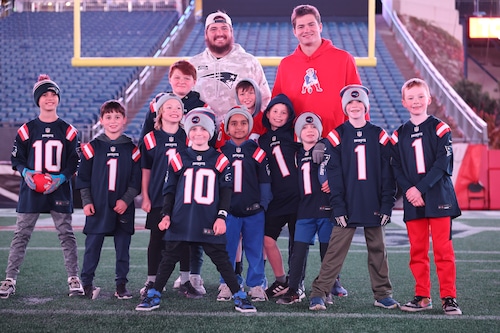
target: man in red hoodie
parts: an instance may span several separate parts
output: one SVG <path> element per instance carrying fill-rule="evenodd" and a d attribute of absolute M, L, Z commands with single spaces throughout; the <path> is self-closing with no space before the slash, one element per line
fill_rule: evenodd
<path fill-rule="evenodd" d="M 281 93 L 285 94 L 292 102 L 297 116 L 307 111 L 312 111 L 321 117 L 323 125 L 323 132 L 322 137 L 326 137 L 328 133 L 346 120 L 339 93 L 344 86 L 351 84 L 361 84 L 361 82 L 353 56 L 346 51 L 335 47 L 331 41 L 321 37 L 322 27 L 321 19 L 318 9 L 311 5 L 300 5 L 295 7 L 291 16 L 293 32 L 299 43 L 295 51 L 283 59 L 278 67 L 277 74 L 272 93 L 273 97 Z"/>

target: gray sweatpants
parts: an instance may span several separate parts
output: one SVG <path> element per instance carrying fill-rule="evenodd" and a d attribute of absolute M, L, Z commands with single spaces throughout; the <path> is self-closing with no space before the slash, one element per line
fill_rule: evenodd
<path fill-rule="evenodd" d="M 353 238 L 356 228 L 342 228 L 335 225 L 331 234 L 327 251 L 323 259 L 319 274 L 313 282 L 310 297 L 320 297 L 324 298 L 330 291 L 338 275 L 339 275 Z M 365 238 L 368 252 L 368 269 L 373 293 L 376 300 L 380 300 L 387 297 L 392 297 L 392 285 L 389 279 L 389 270 L 385 242 L 384 227 L 369 227 L 364 229 Z"/>
<path fill-rule="evenodd" d="M 10 278 L 16 280 L 21 266 L 24 260 L 28 243 L 40 214 L 38 213 L 17 213 L 16 229 L 11 243 L 6 272 L 6 278 Z M 64 262 L 68 277 L 73 276 L 78 276 L 78 270 L 77 247 L 76 239 L 72 227 L 72 215 L 67 213 L 59 213 L 52 210 L 50 213 L 54 222 L 63 251 L 64 258 Z"/>

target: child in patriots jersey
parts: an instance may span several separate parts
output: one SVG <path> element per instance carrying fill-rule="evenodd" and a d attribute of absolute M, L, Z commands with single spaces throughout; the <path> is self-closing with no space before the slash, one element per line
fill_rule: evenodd
<path fill-rule="evenodd" d="M 435 262 L 440 291 L 442 309 L 446 315 L 458 315 L 463 314 L 456 301 L 456 273 L 455 256 L 452 241 L 452 219 L 461 215 L 452 181 L 453 158 L 451 129 L 446 123 L 427 113 L 427 108 L 431 101 L 430 91 L 426 82 L 420 79 L 414 78 L 405 82 L 402 88 L 402 104 L 410 112 L 410 120 L 399 127 L 392 135 L 394 144 L 392 162 L 395 178 L 403 193 L 404 218 L 410 243 L 410 267 L 416 283 L 414 299 L 401 306 L 401 310 L 412 312 L 432 309 L 429 249 L 429 237 L 431 234 Z"/>
<path fill-rule="evenodd" d="M 268 131 L 259 138 L 259 144 L 268 157 L 272 182 L 271 185 L 273 198 L 266 213 L 264 245 L 266 255 L 275 275 L 275 282 L 265 290 L 269 299 L 285 293 L 288 286 L 281 254 L 277 244 L 277 240 L 284 226 L 288 224 L 289 236 L 289 261 L 293 248 L 295 228 L 299 198 L 298 175 L 296 164 L 296 155 L 301 145 L 295 142 L 293 124 L 295 115 L 292 103 L 286 95 L 280 94 L 271 100 L 264 113 L 263 124 Z"/>
<path fill-rule="evenodd" d="M 368 253 L 368 269 L 375 300 L 374 305 L 387 309 L 397 308 L 399 304 L 392 297 L 392 285 L 389 278 L 389 270 L 384 235 L 384 226 L 389 222 L 395 200 L 396 186 L 390 165 L 391 146 L 389 137 L 385 130 L 367 121 L 364 116 L 369 112 L 368 88 L 360 85 L 348 85 L 341 90 L 342 106 L 348 120 L 328 134 L 327 150 L 331 155 L 327 165 L 327 176 L 330 193 L 330 200 L 333 211 L 332 217 L 338 224 L 333 229 L 319 274 L 313 282 L 309 310 L 326 310 L 324 301 L 343 265 L 357 227 L 363 227 Z"/>
<path fill-rule="evenodd" d="M 176 95 L 172 93 L 165 93 L 155 102 L 158 110 L 158 115 L 155 120 L 155 129 L 145 135 L 141 149 L 142 181 L 142 208 L 147 214 L 145 227 L 150 230 L 150 237 L 147 254 L 148 260 L 148 274 L 145 287 L 141 289 L 141 297 L 146 297 L 148 289 L 153 287 L 161 258 L 161 251 L 163 247 L 163 237 L 166 232 L 158 230 L 158 223 L 162 220 L 161 212 L 163 201 L 162 191 L 164 182 L 162 181 L 165 177 L 169 161 L 178 152 L 186 149 L 187 138 L 185 132 L 180 125 L 183 116 L 184 106 L 182 100 Z M 189 297 L 193 297 L 206 293 L 199 272 L 190 276 L 190 248 L 186 243 L 185 255 L 181 260 L 180 292 Z"/>
<path fill-rule="evenodd" d="M 252 301 L 265 301 L 267 296 L 263 288 L 265 277 L 263 253 L 265 212 L 271 199 L 271 181 L 266 154 L 257 144 L 254 140 L 248 139 L 253 123 L 253 117 L 244 106 L 234 106 L 225 116 L 224 122 L 225 132 L 231 137 L 220 150 L 229 160 L 233 168 L 233 180 L 234 184 L 229 213 L 226 222 L 227 227 L 226 234 L 226 248 L 232 264 L 235 265 L 240 240 L 240 236 L 248 264 L 246 283 L 249 288 Z M 232 294 L 227 285 L 223 282 L 219 288 L 220 292 L 217 299 L 222 301 L 231 299 Z"/>
<path fill-rule="evenodd" d="M 77 148 L 78 144 L 77 131 L 74 127 L 58 117 L 57 110 L 60 100 L 60 88 L 48 75 L 42 74 L 33 88 L 34 103 L 41 109 L 38 117 L 24 124 L 18 129 L 11 156 L 12 168 L 22 174 L 17 210 L 16 231 L 11 243 L 6 272 L 6 279 L 0 284 L 0 298 L 7 298 L 16 292 L 16 282 L 20 267 L 24 259 L 28 243 L 40 213 L 50 213 L 55 224 L 63 251 L 65 267 L 68 275 L 69 296 L 84 294 L 78 275 L 77 245 L 72 226 L 72 217 L 73 207 L 72 188 L 70 180 L 77 168 L 78 160 Z M 35 179 L 44 173 L 48 183 L 38 193 Z"/>
<path fill-rule="evenodd" d="M 221 153 L 210 147 L 208 143 L 213 136 L 215 129 L 214 116 L 213 112 L 205 108 L 196 108 L 188 113 L 184 122 L 184 128 L 191 144 L 186 150 L 178 152 L 171 160 L 168 168 L 166 180 L 163 191 L 164 197 L 164 203 L 162 211 L 163 217 L 158 226 L 160 230 L 166 230 L 164 238 L 165 242 L 162 257 L 153 288 L 149 289 L 147 296 L 135 309 L 139 311 L 149 311 L 159 308 L 161 299 L 161 292 L 166 284 L 182 254 L 185 242 L 201 245 L 214 264 L 232 292 L 236 310 L 240 312 L 256 312 L 255 308 L 247 298 L 246 293 L 241 290 L 225 247 L 226 217 L 230 206 L 233 182 L 229 160 Z"/>
<path fill-rule="evenodd" d="M 262 103 L 262 99 L 258 84 L 252 79 L 249 78 L 239 81 L 235 88 L 237 105 L 245 106 L 248 111 L 253 117 L 253 125 L 250 129 L 249 139 L 257 141 L 260 135 L 264 134 L 266 130 L 262 123 L 263 111 L 261 109 Z M 224 119 L 220 124 L 216 144 L 215 142 L 215 148 L 221 148 L 230 137 L 225 130 Z"/>
<path fill-rule="evenodd" d="M 83 231 L 86 236 L 84 258 L 81 277 L 86 297 L 96 299 L 101 289 L 93 286 L 95 271 L 99 262 L 103 243 L 106 236 L 113 236 L 116 254 L 115 282 L 116 286 L 115 296 L 119 299 L 130 299 L 133 295 L 126 289 L 127 277 L 129 270 L 129 250 L 131 237 L 134 233 L 134 221 L 135 215 L 134 198 L 140 192 L 141 184 L 140 152 L 129 137 L 123 134 L 127 119 L 125 109 L 119 101 L 111 100 L 104 103 L 100 109 L 100 122 L 104 129 L 104 133 L 82 146 L 82 155 L 76 180 L 76 187 L 80 189 L 84 213 L 87 217 Z"/>
<path fill-rule="evenodd" d="M 297 140 L 302 143 L 302 147 L 299 151 L 297 157 L 299 191 L 300 195 L 296 222 L 292 257 L 290 263 L 288 286 L 288 291 L 277 300 L 277 304 L 292 304 L 301 301 L 303 293 L 299 293 L 299 287 L 302 281 L 310 244 L 314 244 L 315 235 L 317 234 L 320 244 L 320 257 L 322 261 L 328 246 L 328 242 L 333 226 L 330 220 L 331 210 L 328 193 L 324 192 L 318 176 L 320 166 L 313 162 L 312 152 L 316 144 L 321 141 L 322 125 L 320 117 L 313 112 L 305 112 L 296 118 L 294 127 Z M 329 155 L 325 155 L 325 164 L 329 159 Z"/>

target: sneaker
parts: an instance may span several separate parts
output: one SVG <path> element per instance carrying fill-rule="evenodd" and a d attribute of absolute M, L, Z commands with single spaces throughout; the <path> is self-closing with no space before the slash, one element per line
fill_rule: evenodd
<path fill-rule="evenodd" d="M 187 298 L 194 299 L 198 299 L 203 298 L 203 295 L 198 292 L 192 285 L 190 281 L 188 281 L 183 284 L 183 285 L 180 286 L 178 293 L 185 296 Z"/>
<path fill-rule="evenodd" d="M 348 296 L 348 292 L 341 284 L 339 279 L 337 278 L 332 288 L 331 293 L 332 295 L 340 297 L 346 297 Z"/>
<path fill-rule="evenodd" d="M 298 295 L 299 295 L 299 299 L 302 300 L 306 297 L 304 284 L 302 283 L 299 287 L 297 291 Z"/>
<path fill-rule="evenodd" d="M 179 276 L 174 282 L 173 289 L 179 289 L 181 285 L 181 276 Z"/>
<path fill-rule="evenodd" d="M 140 311 L 151 311 L 160 307 L 161 295 L 156 289 L 152 288 L 150 289 L 149 289 L 147 294 L 143 301 L 138 305 L 136 306 L 135 310 Z"/>
<path fill-rule="evenodd" d="M 67 294 L 71 297 L 72 296 L 82 296 L 84 295 L 84 291 L 80 280 L 77 276 L 72 276 L 68 278 L 69 294 Z"/>
<path fill-rule="evenodd" d="M 415 312 L 432 309 L 432 302 L 430 298 L 426 297 L 419 296 L 415 296 L 413 300 L 408 302 L 400 307 L 402 311 Z"/>
<path fill-rule="evenodd" d="M 462 315 L 462 312 L 459 307 L 457 303 L 455 298 L 450 297 L 446 297 L 442 299 L 442 308 L 445 314 L 448 315 Z"/>
<path fill-rule="evenodd" d="M 309 310 L 316 311 L 322 310 L 326 310 L 326 307 L 322 298 L 323 297 L 312 297 L 310 301 L 309 308 Z"/>
<path fill-rule="evenodd" d="M 265 291 L 261 286 L 250 287 L 249 295 L 251 295 L 251 301 L 256 302 L 263 302 L 268 300 L 267 295 Z"/>
<path fill-rule="evenodd" d="M 235 310 L 242 313 L 253 313 L 257 312 L 257 309 L 253 305 L 247 298 L 247 294 L 243 291 L 239 291 L 239 292 L 235 294 L 233 298 L 235 306 Z"/>
<path fill-rule="evenodd" d="M 325 301 L 325 303 L 330 305 L 334 304 L 333 294 L 331 293 L 330 293 L 326 296 Z"/>
<path fill-rule="evenodd" d="M 299 292 L 289 288 L 287 292 L 285 294 L 281 295 L 279 299 L 275 302 L 278 304 L 282 304 L 287 305 L 296 303 L 301 302 L 301 298 L 300 297 Z"/>
<path fill-rule="evenodd" d="M 228 284 L 222 283 L 224 284 L 220 284 L 219 289 L 218 287 L 219 293 L 217 297 L 217 301 L 230 301 L 232 297 L 232 294 L 230 288 L 226 285 Z"/>
<path fill-rule="evenodd" d="M 288 284 L 287 282 L 283 283 L 276 280 L 270 287 L 266 289 L 266 292 L 268 299 L 277 297 L 282 295 L 286 293 L 288 289 Z"/>
<path fill-rule="evenodd" d="M 98 287 L 94 287 L 93 285 L 83 286 L 84 291 L 84 295 L 88 298 L 94 300 L 98 297 L 100 292 L 100 288 Z"/>
<path fill-rule="evenodd" d="M 141 300 L 145 298 L 147 296 L 148 290 L 153 288 L 154 284 L 154 282 L 152 281 L 147 281 L 144 286 L 144 287 L 140 289 L 140 294 Z"/>
<path fill-rule="evenodd" d="M 121 284 L 116 285 L 116 290 L 114 295 L 119 299 L 130 299 L 133 297 L 131 293 L 126 289 L 126 285 L 125 283 L 121 283 Z"/>
<path fill-rule="evenodd" d="M 194 274 L 189 277 L 192 286 L 197 290 L 199 294 L 204 295 L 206 294 L 206 290 L 204 287 L 204 282 L 200 275 Z"/>
<path fill-rule="evenodd" d="M 16 288 L 16 282 L 15 280 L 10 278 L 6 278 L 6 280 L 2 281 L 0 287 L 0 298 L 5 299 L 6 299 L 11 295 L 15 294 Z"/>
<path fill-rule="evenodd" d="M 392 309 L 396 308 L 400 306 L 400 304 L 391 297 L 387 297 L 380 300 L 375 300 L 374 305 L 375 306 L 387 309 Z"/>

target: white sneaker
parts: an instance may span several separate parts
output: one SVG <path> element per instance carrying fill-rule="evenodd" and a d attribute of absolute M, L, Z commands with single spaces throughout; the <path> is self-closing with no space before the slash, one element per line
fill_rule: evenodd
<path fill-rule="evenodd" d="M 72 276 L 68 278 L 69 294 L 70 298 L 72 296 L 82 296 L 85 294 L 80 280 L 78 276 Z"/>
<path fill-rule="evenodd" d="M 204 295 L 206 294 L 206 290 L 204 287 L 204 282 L 200 275 L 196 274 L 191 274 L 189 278 L 192 286 L 201 294 Z"/>
<path fill-rule="evenodd" d="M 268 298 L 262 286 L 260 286 L 250 287 L 251 301 L 256 302 L 262 302 L 268 300 Z"/>
<path fill-rule="evenodd" d="M 174 282 L 173 288 L 175 289 L 179 289 L 181 285 L 181 277 L 179 276 Z"/>
<path fill-rule="evenodd" d="M 218 287 L 219 293 L 217 297 L 217 301 L 230 301 L 232 298 L 232 293 L 230 289 L 227 285 L 228 284 L 222 283 L 224 284 L 220 284 L 219 289 Z"/>
<path fill-rule="evenodd" d="M 10 278 L 6 278 L 6 280 L 2 281 L 1 280 L 0 289 L 0 298 L 5 299 L 6 299 L 11 295 L 15 294 L 16 288 L 16 282 L 15 280 Z"/>

